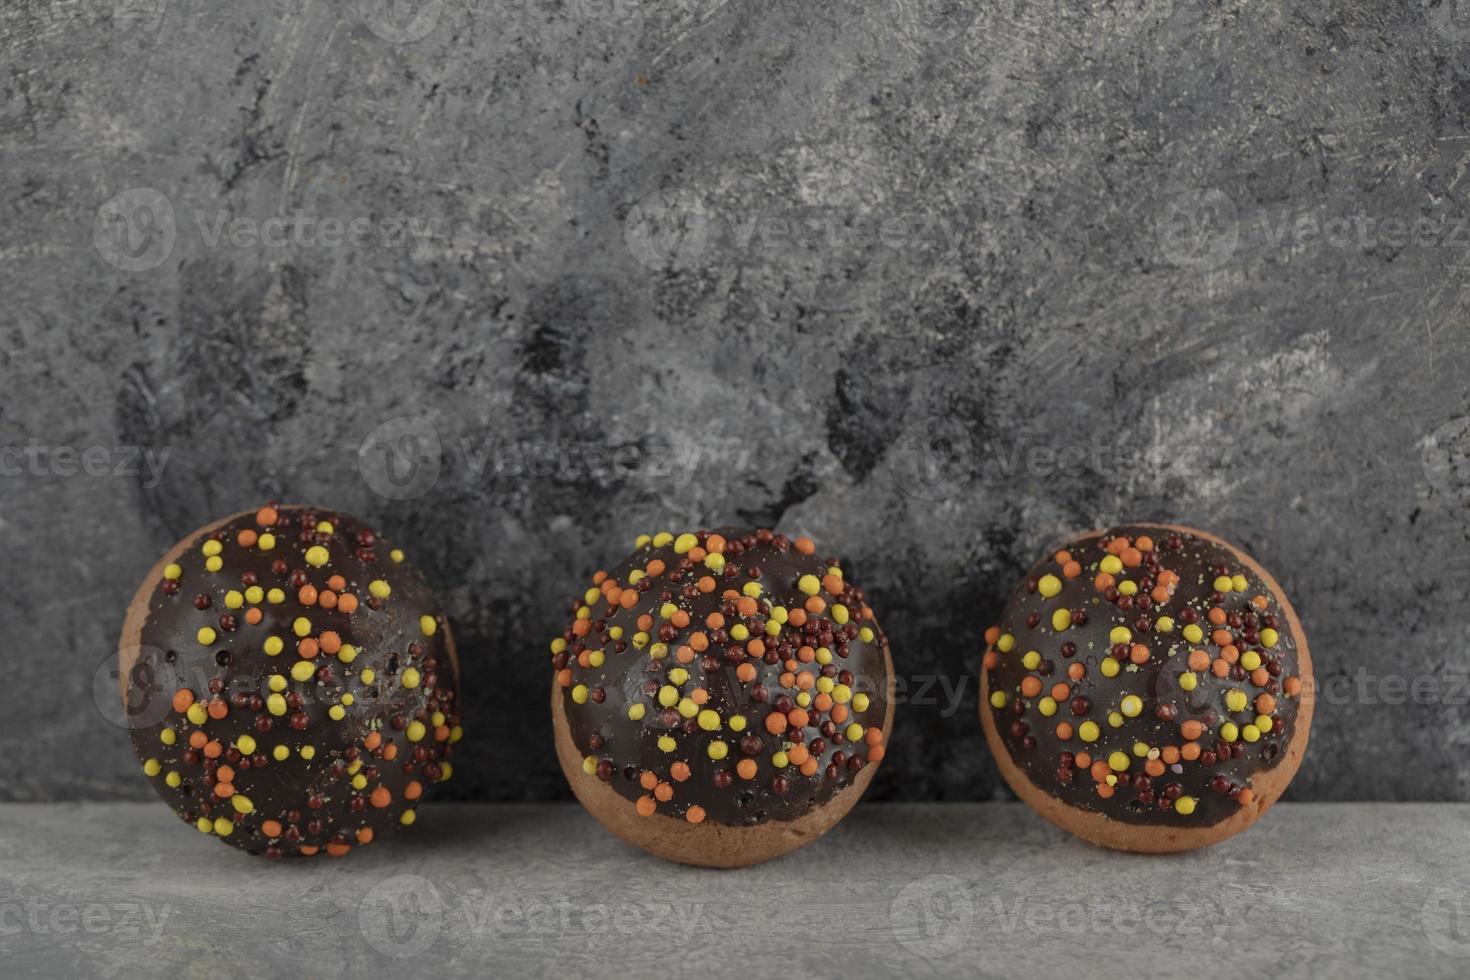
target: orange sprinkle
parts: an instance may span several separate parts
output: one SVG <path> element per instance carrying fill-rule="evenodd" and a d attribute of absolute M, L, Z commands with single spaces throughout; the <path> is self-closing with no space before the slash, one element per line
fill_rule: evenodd
<path fill-rule="evenodd" d="M 1020 689 L 1022 695 L 1029 698 L 1037 696 L 1041 692 L 1042 684 L 1039 678 L 1033 675 L 1028 675 L 1021 680 Z"/>
<path fill-rule="evenodd" d="M 826 601 L 819 596 L 810 596 L 806 601 L 804 605 L 807 612 L 818 615 L 824 612 L 827 606 Z"/>
<path fill-rule="evenodd" d="M 635 803 L 635 810 L 641 816 L 652 816 L 656 811 L 656 803 L 652 796 L 641 796 Z"/>
<path fill-rule="evenodd" d="M 188 708 L 192 705 L 195 699 L 193 692 L 187 688 L 180 688 L 174 695 L 172 701 L 173 710 L 180 713 L 186 712 Z"/>
<path fill-rule="evenodd" d="M 1060 722 L 1056 727 L 1056 733 L 1059 739 L 1064 740 L 1069 740 L 1073 734 L 1073 726 L 1068 722 Z"/>
<path fill-rule="evenodd" d="M 665 563 L 660 559 L 655 558 L 646 565 L 645 570 L 649 576 L 658 576 L 663 574 L 666 569 Z"/>
<path fill-rule="evenodd" d="M 202 749 L 208 741 L 207 735 L 201 730 L 196 730 L 190 733 L 189 740 L 190 746 L 195 749 Z"/>
<path fill-rule="evenodd" d="M 1165 765 L 1172 765 L 1179 761 L 1180 753 L 1178 748 L 1174 746 L 1164 746 L 1160 752 L 1160 757 Z"/>
<path fill-rule="evenodd" d="M 304 637 L 298 643 L 298 652 L 301 657 L 307 659 L 315 658 L 318 654 L 319 650 L 319 645 L 316 639 L 309 637 Z"/>
<path fill-rule="evenodd" d="M 740 761 L 736 767 L 737 774 L 743 779 L 748 780 L 755 778 L 757 770 L 757 765 L 753 759 L 745 758 Z"/>
<path fill-rule="evenodd" d="M 1074 758 L 1074 764 L 1077 769 L 1081 770 L 1085 770 L 1090 768 L 1092 761 L 1090 753 L 1085 750 L 1076 754 Z"/>
<path fill-rule="evenodd" d="M 214 698 L 208 703 L 207 710 L 209 717 L 215 720 L 220 720 L 226 717 L 229 712 L 229 707 L 227 702 L 220 698 Z"/>
<path fill-rule="evenodd" d="M 248 548 L 254 546 L 258 540 L 257 532 L 252 529 L 245 529 L 240 531 L 237 537 L 237 543 L 241 546 Z"/>
<path fill-rule="evenodd" d="M 670 770 L 673 779 L 678 782 L 682 782 L 688 780 L 691 775 L 690 767 L 685 763 L 681 761 L 673 763 Z"/>
<path fill-rule="evenodd" d="M 705 818 L 705 811 L 700 805 L 692 805 L 686 813 L 686 819 L 692 824 L 700 824 Z"/>
<path fill-rule="evenodd" d="M 874 726 L 867 729 L 864 735 L 864 740 L 867 745 L 872 746 L 881 744 L 883 738 L 883 734 L 880 727 Z"/>
<path fill-rule="evenodd" d="M 253 607 L 248 609 L 245 615 L 246 622 L 251 625 L 259 624 L 263 618 L 263 612 L 257 607 Z"/>
<path fill-rule="evenodd" d="M 1146 535 L 1140 535 L 1135 542 L 1135 547 L 1142 552 L 1146 552 L 1154 550 L 1155 545 L 1152 539 Z"/>
<path fill-rule="evenodd" d="M 203 749 L 203 753 L 206 757 L 211 759 L 220 757 L 223 752 L 223 746 L 218 740 L 211 740 L 206 743 Z"/>
<path fill-rule="evenodd" d="M 334 631 L 329 630 L 322 633 L 318 640 L 320 648 L 324 653 L 331 655 L 335 654 L 341 649 L 342 643 L 340 635 Z"/>
<path fill-rule="evenodd" d="M 274 526 L 279 519 L 279 514 L 275 508 L 268 506 L 260 509 L 256 515 L 256 521 L 258 525 L 266 527 Z"/>
<path fill-rule="evenodd" d="M 1193 761 L 1199 758 L 1202 750 L 1198 742 L 1191 741 L 1180 747 L 1179 752 L 1181 758 L 1187 761 Z"/>
<path fill-rule="evenodd" d="M 318 596 L 317 590 L 309 584 L 301 587 L 298 593 L 298 601 L 305 606 L 312 606 L 317 602 Z"/>
<path fill-rule="evenodd" d="M 1216 658 L 1212 664 L 1212 671 L 1214 675 L 1222 679 L 1228 676 L 1230 670 L 1230 666 L 1229 662 L 1222 658 Z"/>
<path fill-rule="evenodd" d="M 753 664 L 747 663 L 742 663 L 737 667 L 736 674 L 737 680 L 743 683 L 749 683 L 755 680 L 757 676 L 757 671 Z"/>
<path fill-rule="evenodd" d="M 226 799 L 234 795 L 235 789 L 231 783 L 227 782 L 217 782 L 214 788 L 214 792 L 216 796 Z"/>
<path fill-rule="evenodd" d="M 815 549 L 815 544 L 809 537 L 801 536 L 795 539 L 793 544 L 797 551 L 804 555 L 810 555 L 814 553 Z"/>
<path fill-rule="evenodd" d="M 868 753 L 868 761 L 871 763 L 876 763 L 882 760 L 886 753 L 886 749 L 881 745 L 877 745 L 869 748 Z M 809 762 L 814 762 L 814 760 L 809 760 Z"/>
<path fill-rule="evenodd" d="M 1068 675 L 1071 680 L 1076 681 L 1080 681 L 1085 676 L 1086 670 L 1084 665 L 1080 662 L 1074 661 L 1068 668 Z"/>
<path fill-rule="evenodd" d="M 357 610 L 359 603 L 357 597 L 351 594 L 341 594 L 338 603 L 338 609 L 344 613 L 349 615 L 353 613 Z"/>
<path fill-rule="evenodd" d="M 1255 706 L 1258 713 L 1264 715 L 1271 715 L 1277 706 L 1274 698 L 1270 693 L 1263 692 L 1255 699 Z"/>
<path fill-rule="evenodd" d="M 1070 696 L 1070 688 L 1066 683 L 1059 682 L 1054 684 L 1049 693 L 1052 698 L 1060 703 L 1067 700 Z"/>
<path fill-rule="evenodd" d="M 371 827 L 361 827 L 356 834 L 356 839 L 359 844 L 365 845 L 371 842 L 374 838 L 374 833 Z"/>
<path fill-rule="evenodd" d="M 1063 565 L 1063 573 L 1064 577 L 1071 579 L 1079 577 L 1083 568 L 1078 562 L 1069 560 Z"/>
<path fill-rule="evenodd" d="M 369 800 L 372 805 L 378 808 L 383 808 L 389 805 L 392 799 L 391 792 L 387 787 L 380 784 L 373 791 L 370 795 Z"/>
<path fill-rule="evenodd" d="M 1296 696 L 1302 691 L 1302 682 L 1299 677 L 1290 677 L 1284 682 L 1283 689 L 1288 696 Z"/>
<path fill-rule="evenodd" d="M 665 782 L 659 782 L 653 790 L 656 801 L 665 802 L 673 798 L 674 793 L 673 786 L 669 783 Z"/>
<path fill-rule="evenodd" d="M 1227 616 L 1223 608 L 1216 606 L 1210 609 L 1207 614 L 1208 621 L 1213 625 L 1217 626 L 1221 626 L 1225 624 L 1227 620 Z"/>
<path fill-rule="evenodd" d="M 829 593 L 835 596 L 840 596 L 844 590 L 844 583 L 842 577 L 828 572 L 821 580 L 822 587 Z"/>
<path fill-rule="evenodd" d="M 810 717 L 807 711 L 799 707 L 792 710 L 787 717 L 789 724 L 794 727 L 801 728 L 805 728 L 809 723 Z"/>
<path fill-rule="evenodd" d="M 381 744 L 382 738 L 381 733 L 377 731 L 373 731 L 366 736 L 363 741 L 364 746 L 367 750 L 371 751 L 375 749 Z"/>
<path fill-rule="evenodd" d="M 718 554 L 723 553 L 726 547 L 727 543 L 725 538 L 718 534 L 712 534 L 707 537 L 705 544 L 705 550 L 711 553 Z"/>
<path fill-rule="evenodd" d="M 1150 652 L 1148 646 L 1141 644 L 1133 644 L 1130 649 L 1129 657 L 1132 664 L 1141 665 L 1147 663 L 1150 657 Z"/>
<path fill-rule="evenodd" d="M 1203 726 L 1198 720 L 1187 720 L 1180 725 L 1180 731 L 1183 737 L 1191 741 L 1199 738 L 1203 733 Z"/>
<path fill-rule="evenodd" d="M 341 857 L 350 852 L 351 846 L 344 843 L 337 843 L 333 842 L 326 845 L 326 850 L 329 856 L 336 857 Z"/>
<path fill-rule="evenodd" d="M 1188 665 L 1191 671 L 1203 671 L 1209 668 L 1211 660 L 1207 651 L 1197 648 L 1190 652 L 1188 660 Z"/>
<path fill-rule="evenodd" d="M 275 838 L 280 837 L 283 831 L 282 825 L 278 821 L 271 819 L 267 819 L 262 822 L 261 829 L 264 835 L 269 838 Z"/>
<path fill-rule="evenodd" d="M 1113 575 L 1105 572 L 1099 572 L 1094 579 L 1094 587 L 1099 591 L 1104 591 L 1114 585 L 1116 581 Z"/>
<path fill-rule="evenodd" d="M 1237 801 L 1243 806 L 1252 803 L 1255 797 L 1252 789 L 1246 787 L 1241 789 L 1237 797 Z"/>

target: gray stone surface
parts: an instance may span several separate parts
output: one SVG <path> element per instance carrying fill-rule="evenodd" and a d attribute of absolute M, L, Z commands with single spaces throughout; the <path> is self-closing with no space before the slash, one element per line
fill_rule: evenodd
<path fill-rule="evenodd" d="M 1470 867 L 1464 855 L 1470 807 L 1453 804 L 1284 804 L 1245 834 L 1202 853 L 1144 858 L 1098 850 L 1052 828 L 1019 804 L 881 804 L 861 807 L 824 839 L 776 862 L 737 871 L 709 871 L 666 864 L 615 841 L 575 804 L 451 804 L 427 810 L 415 833 L 343 858 L 272 864 L 224 847 L 181 824 L 165 825 L 159 807 L 139 804 L 13 804 L 0 807 L 0 947 L 7 977 L 518 976 L 642 975 L 872 977 L 896 976 L 1073 977 L 1219 976 L 1463 977 L 1470 963 Z"/>
<path fill-rule="evenodd" d="M 980 633 L 1021 570 L 1065 534 L 1123 519 L 1184 520 L 1250 548 L 1292 591 L 1328 683 L 1296 799 L 1470 800 L 1470 726 L 1465 719 L 1470 334 L 1464 294 L 1470 33 L 1449 3 L 1080 2 L 484 0 L 402 3 L 15 0 L 0 18 L 0 626 L 0 799 L 145 798 L 125 741 L 92 701 L 127 599 L 155 555 L 198 524 L 271 496 L 351 510 L 400 535 L 443 592 L 466 653 L 468 730 L 454 791 L 479 800 L 564 798 L 544 711 L 545 647 L 572 592 L 643 530 L 737 520 L 773 522 L 847 556 L 884 617 L 911 693 L 875 797 L 950 800 L 1005 796 L 974 721 Z M 88 475 L 68 453 L 92 449 L 92 470 L 130 469 L 129 446 L 164 460 L 160 474 Z M 385 446 L 425 464 L 390 481 Z"/>

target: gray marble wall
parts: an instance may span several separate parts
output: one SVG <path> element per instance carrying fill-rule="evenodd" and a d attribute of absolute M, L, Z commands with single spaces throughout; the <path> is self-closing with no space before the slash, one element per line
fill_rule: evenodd
<path fill-rule="evenodd" d="M 979 736 L 974 679 L 982 630 L 1025 565 L 1068 532 L 1131 518 L 1190 522 L 1246 545 L 1294 595 L 1325 683 L 1297 799 L 1470 799 L 1467 624 L 1470 415 L 1465 281 L 1470 272 L 1470 24 L 1451 3 L 1037 2 L 658 0 L 275 0 L 14 0 L 0 16 L 0 800 L 147 797 L 124 737 L 96 702 L 126 600 L 157 554 L 207 519 L 275 497 L 353 511 L 402 537 L 442 591 L 462 641 L 470 715 L 456 792 L 483 800 L 566 797 L 548 734 L 545 645 L 584 578 L 649 528 L 768 521 L 847 556 L 884 618 L 912 694 L 874 794 L 901 799 L 986 799 L 1006 795 Z M 420 464 L 389 471 L 385 447 Z"/>

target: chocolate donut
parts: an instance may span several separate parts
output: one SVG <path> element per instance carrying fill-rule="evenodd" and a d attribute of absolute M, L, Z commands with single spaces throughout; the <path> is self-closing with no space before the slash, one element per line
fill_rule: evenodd
<path fill-rule="evenodd" d="M 640 536 L 631 555 L 609 572 L 600 571 L 573 605 L 572 624 L 552 642 L 552 702 L 558 757 L 577 797 L 606 828 L 629 842 L 671 861 L 714 867 L 740 867 L 778 856 L 817 838 L 856 804 L 883 756 L 895 709 L 889 645 L 861 591 L 846 580 L 838 559 L 818 557 L 812 541 L 761 530 L 722 528 L 717 531 Z"/>
<path fill-rule="evenodd" d="M 432 786 L 451 777 L 452 744 L 460 738 L 456 652 L 447 622 L 423 577 L 388 540 L 353 517 L 321 510 L 271 505 L 208 525 L 176 544 L 151 571 L 128 608 L 120 643 L 120 684 L 133 747 L 156 791 L 186 823 L 250 853 L 273 857 L 345 854 L 415 820 L 416 808 Z"/>
<path fill-rule="evenodd" d="M 1032 568 L 986 636 L 980 713 L 988 744 L 1012 790 L 1049 820 L 1097 845 L 1138 852 L 1175 852 L 1215 843 L 1243 830 L 1281 796 L 1299 766 L 1307 744 L 1312 712 L 1310 655 L 1298 618 L 1276 581 L 1255 561 L 1224 541 L 1189 527 L 1130 525 L 1081 536 Z"/>

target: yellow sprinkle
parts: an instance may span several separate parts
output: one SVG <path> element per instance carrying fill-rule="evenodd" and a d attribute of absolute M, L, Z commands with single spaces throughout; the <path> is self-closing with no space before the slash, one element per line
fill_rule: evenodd
<path fill-rule="evenodd" d="M 1137 583 L 1131 580 L 1123 580 L 1117 584 L 1118 592 L 1122 595 L 1130 596 L 1135 595 L 1138 591 L 1138 587 Z"/>
<path fill-rule="evenodd" d="M 1274 721 L 1269 715 L 1258 715 L 1255 720 L 1255 727 L 1262 733 L 1269 733 L 1274 727 Z"/>
<path fill-rule="evenodd" d="M 1179 682 L 1179 686 L 1186 691 L 1192 691 L 1196 689 L 1198 683 L 1197 676 L 1192 672 L 1186 672 L 1180 675 Z"/>
<path fill-rule="evenodd" d="M 1124 698 L 1120 704 L 1120 708 L 1124 715 L 1128 717 L 1136 717 L 1142 712 L 1143 704 L 1140 698 L 1134 695 L 1129 695 Z"/>
<path fill-rule="evenodd" d="M 345 709 L 339 704 L 331 706 L 328 710 L 328 714 L 331 719 L 335 721 L 341 721 L 346 715 Z"/>
<path fill-rule="evenodd" d="M 260 604 L 265 599 L 265 592 L 259 585 L 248 587 L 245 591 L 244 596 L 247 602 L 254 605 Z"/>
<path fill-rule="evenodd" d="M 798 580 L 797 585 L 800 591 L 809 596 L 817 594 L 821 588 L 820 580 L 815 576 L 811 574 L 804 574 Z"/>
<path fill-rule="evenodd" d="M 863 737 L 864 729 L 862 725 L 855 722 L 848 726 L 845 732 L 846 739 L 856 744 Z"/>
<path fill-rule="evenodd" d="M 1196 804 L 1196 800 L 1192 797 L 1182 796 L 1175 800 L 1174 807 L 1176 811 L 1182 815 L 1188 816 L 1194 812 Z"/>
<path fill-rule="evenodd" d="M 1201 627 L 1196 624 L 1189 624 L 1182 628 L 1182 635 L 1186 641 L 1192 644 L 1198 644 L 1203 637 L 1203 632 Z"/>
<path fill-rule="evenodd" d="M 1007 695 L 1002 691 L 993 691 L 990 696 L 990 702 L 993 707 L 998 709 L 1004 707 L 1007 702 Z"/>
<path fill-rule="evenodd" d="M 223 837 L 231 835 L 234 829 L 233 821 L 224 816 L 220 816 L 215 819 L 213 827 L 215 833 Z"/>
<path fill-rule="evenodd" d="M 1165 616 L 1161 616 L 1155 622 L 1155 628 L 1158 632 L 1165 633 L 1173 632 L 1174 627 L 1174 621 L 1171 617 Z"/>
<path fill-rule="evenodd" d="M 670 736 L 664 735 L 659 737 L 657 744 L 661 751 L 668 753 L 672 753 L 676 747 L 676 741 Z"/>
<path fill-rule="evenodd" d="M 172 745 L 176 743 L 177 739 L 177 734 L 175 730 L 166 726 L 160 733 L 160 741 L 166 745 Z"/>
<path fill-rule="evenodd" d="M 176 771 L 169 771 L 165 777 L 165 783 L 171 788 L 178 788 L 182 782 L 182 776 Z"/>
<path fill-rule="evenodd" d="M 217 637 L 216 631 L 212 628 L 207 626 L 199 629 L 196 635 L 199 643 L 206 646 L 213 644 Z"/>
<path fill-rule="evenodd" d="M 403 687 L 410 689 L 417 688 L 421 682 L 421 677 L 418 670 L 412 667 L 408 667 L 403 672 L 401 676 L 401 683 Z"/>
<path fill-rule="evenodd" d="M 390 551 L 390 560 L 396 564 L 400 563 L 404 560 L 405 556 L 404 552 L 401 549 L 395 548 Z"/>
<path fill-rule="evenodd" d="M 1083 722 L 1077 729 L 1079 735 L 1085 742 L 1094 742 L 1099 738 L 1100 734 L 1099 726 L 1094 722 L 1089 720 Z"/>
<path fill-rule="evenodd" d="M 456 725 L 451 727 L 449 740 L 451 744 L 456 743 L 463 737 L 463 731 L 462 726 Z"/>
<path fill-rule="evenodd" d="M 752 581 L 748 581 L 742 587 L 742 593 L 746 596 L 752 598 L 758 598 L 762 593 L 762 589 L 758 582 Z"/>
<path fill-rule="evenodd" d="M 426 636 L 434 636 L 437 632 L 438 626 L 435 617 L 427 614 L 421 616 L 419 622 L 421 633 Z"/>
<path fill-rule="evenodd" d="M 714 573 L 719 574 L 723 572 L 726 565 L 726 560 L 723 554 L 715 553 L 709 553 L 704 560 L 704 565 Z"/>
<path fill-rule="evenodd" d="M 193 724 L 197 726 L 201 726 L 206 723 L 208 717 L 206 708 L 202 702 L 195 701 L 186 712 L 187 719 Z"/>
<path fill-rule="evenodd" d="M 362 683 L 369 684 L 373 683 L 376 678 L 376 674 L 374 670 L 370 668 L 365 668 L 359 673 L 359 678 Z"/>
<path fill-rule="evenodd" d="M 309 761 L 315 757 L 316 753 L 316 748 L 312 745 L 305 745 L 298 750 L 301 757 Z"/>
<path fill-rule="evenodd" d="M 311 622 L 305 617 L 297 617 L 293 622 L 292 627 L 294 634 L 298 637 L 304 638 L 310 634 L 311 630 Z"/>
<path fill-rule="evenodd" d="M 687 718 L 694 718 L 700 709 L 691 698 L 682 698 L 678 703 L 677 710 L 682 717 Z"/>
<path fill-rule="evenodd" d="M 357 648 L 353 645 L 344 643 L 339 650 L 337 657 L 342 663 L 349 664 L 355 660 L 358 654 Z"/>
<path fill-rule="evenodd" d="M 379 579 L 369 583 L 369 590 L 372 595 L 380 599 L 387 599 L 391 593 L 391 588 L 386 581 Z"/>
<path fill-rule="evenodd" d="M 246 755 L 253 755 L 257 747 L 257 743 L 253 736 L 248 735 L 241 735 L 236 741 L 236 746 L 240 752 Z"/>
<path fill-rule="evenodd" d="M 224 601 L 226 607 L 233 610 L 241 608 L 244 604 L 244 598 L 243 594 L 236 590 L 230 590 L 225 594 Z"/>
<path fill-rule="evenodd" d="M 1062 608 L 1054 611 L 1051 620 L 1054 631 L 1058 632 L 1062 632 L 1070 628 L 1072 621 L 1071 615 L 1069 610 Z"/>
<path fill-rule="evenodd" d="M 829 611 L 833 620 L 840 625 L 846 625 L 850 619 L 850 615 L 849 611 L 845 605 L 838 603 L 831 606 Z"/>
<path fill-rule="evenodd" d="M 263 644 L 264 651 L 267 655 L 274 656 L 279 655 L 285 647 L 281 638 L 277 636 L 271 636 L 266 638 Z"/>
<path fill-rule="evenodd" d="M 592 775 L 596 773 L 599 763 L 596 757 L 592 756 L 588 756 L 583 759 L 582 768 L 585 774 Z"/>
<path fill-rule="evenodd" d="M 285 676 L 278 674 L 272 674 L 268 679 L 268 686 L 271 691 L 280 692 L 286 690 L 288 682 Z"/>
<path fill-rule="evenodd" d="M 1249 671 L 1253 671 L 1261 666 L 1261 659 L 1259 655 L 1256 651 L 1250 650 L 1242 654 L 1240 662 L 1242 667 Z"/>
<path fill-rule="evenodd" d="M 779 769 L 784 768 L 789 765 L 789 756 L 784 750 L 773 753 L 772 760 L 773 766 Z"/>
<path fill-rule="evenodd" d="M 697 722 L 700 728 L 706 731 L 718 731 L 722 726 L 721 718 L 718 713 L 709 709 L 703 709 L 698 712 L 697 718 Z"/>
<path fill-rule="evenodd" d="M 151 758 L 144 762 L 143 769 L 146 775 L 150 777 L 156 776 L 162 771 L 161 763 L 156 758 Z"/>
<path fill-rule="evenodd" d="M 697 546 L 698 540 L 694 534 L 686 532 L 678 536 L 674 542 L 674 551 L 678 554 L 685 554 L 693 548 Z"/>
<path fill-rule="evenodd" d="M 668 648 L 666 644 L 662 642 L 655 642 L 649 648 L 649 656 L 655 659 L 660 659 L 666 656 L 668 652 Z"/>
<path fill-rule="evenodd" d="M 251 800 L 247 796 L 237 793 L 230 798 L 233 808 L 238 812 L 242 814 L 247 814 L 252 813 L 255 809 Z"/>
<path fill-rule="evenodd" d="M 1220 735 L 1222 739 L 1227 742 L 1233 742 L 1237 740 L 1239 733 L 1238 727 L 1233 722 L 1225 722 L 1220 729 Z"/>
<path fill-rule="evenodd" d="M 646 713 L 646 706 L 640 702 L 629 706 L 627 714 L 628 718 L 635 721 L 639 721 L 643 719 Z"/>
<path fill-rule="evenodd" d="M 845 704 L 850 701 L 853 693 L 851 689 L 848 685 L 839 683 L 832 691 L 832 697 L 835 702 L 839 704 Z"/>
<path fill-rule="evenodd" d="M 416 811 L 413 809 L 407 809 L 400 816 L 400 823 L 405 826 L 412 825 L 416 819 Z"/>
<path fill-rule="evenodd" d="M 202 547 L 202 551 L 205 556 L 216 556 L 222 553 L 222 545 L 220 541 L 211 539 L 205 542 Z"/>
<path fill-rule="evenodd" d="M 1253 724 L 1247 724 L 1241 728 L 1241 737 L 1248 742 L 1255 742 L 1259 740 L 1261 736 L 1260 728 Z"/>
<path fill-rule="evenodd" d="M 998 652 L 1007 653 L 1013 649 L 1015 644 L 1015 637 L 1009 633 L 1005 633 L 999 637 L 996 643 L 996 648 Z"/>
<path fill-rule="evenodd" d="M 282 604 L 285 600 L 285 592 L 279 588 L 271 588 L 266 595 L 267 601 L 272 604 Z"/>
<path fill-rule="evenodd" d="M 744 624 L 736 623 L 729 631 L 732 638 L 739 642 L 743 642 L 749 638 L 749 632 L 747 628 Z"/>
<path fill-rule="evenodd" d="M 721 760 L 727 757 L 729 749 L 728 743 L 716 740 L 709 743 L 707 750 L 709 757 L 714 760 Z"/>
<path fill-rule="evenodd" d="M 290 756 L 290 750 L 285 744 L 279 744 L 274 747 L 272 751 L 272 757 L 277 761 L 284 761 Z"/>
<path fill-rule="evenodd" d="M 365 775 L 359 773 L 352 778 L 351 783 L 354 789 L 361 790 L 366 788 L 368 781 Z"/>
<path fill-rule="evenodd" d="M 1248 588 L 1248 582 L 1244 575 L 1240 574 L 1236 574 L 1231 580 L 1234 591 L 1244 593 Z"/>
<path fill-rule="evenodd" d="M 860 629 L 859 634 L 861 640 L 866 643 L 871 643 L 875 638 L 875 633 L 871 628 L 865 626 Z"/>
<path fill-rule="evenodd" d="M 328 563 L 330 556 L 328 550 L 324 547 L 320 545 L 314 545 L 306 550 L 304 557 L 307 563 L 315 567 L 322 567 Z"/>
<path fill-rule="evenodd" d="M 175 563 L 171 563 L 166 566 L 163 574 L 165 579 L 170 580 L 176 580 L 180 578 L 182 574 L 182 570 L 181 566 Z"/>
<path fill-rule="evenodd" d="M 349 692 L 341 695 L 341 704 L 345 706 L 351 706 L 355 701 L 354 695 Z"/>
<path fill-rule="evenodd" d="M 1129 642 L 1132 638 L 1132 632 L 1128 627 L 1120 625 L 1112 628 L 1109 634 L 1109 643 L 1113 645 Z"/>
<path fill-rule="evenodd" d="M 1121 670 L 1121 664 L 1114 658 L 1110 656 L 1105 656 L 1100 663 L 1099 669 L 1103 676 L 1111 678 L 1117 676 Z"/>
<path fill-rule="evenodd" d="M 1113 711 L 1108 714 L 1107 719 L 1110 726 L 1114 728 L 1120 727 L 1126 722 L 1121 712 Z"/>
<path fill-rule="evenodd" d="M 322 533 L 330 535 L 334 533 L 335 530 L 333 524 L 329 521 L 324 520 L 317 523 L 315 530 L 319 533 Z"/>
<path fill-rule="evenodd" d="M 854 695 L 851 703 L 853 710 L 859 713 L 866 712 L 870 705 L 870 700 L 868 695 L 864 693 L 859 693 Z"/>
<path fill-rule="evenodd" d="M 266 703 L 269 713 L 275 716 L 281 716 L 285 714 L 287 710 L 287 704 L 285 699 L 280 693 L 273 693 L 268 696 Z"/>
<path fill-rule="evenodd" d="M 585 704 L 589 697 L 589 692 L 587 687 L 583 684 L 577 684 L 572 688 L 571 695 L 573 701 L 578 704 Z"/>
<path fill-rule="evenodd" d="M 1279 640 L 1279 635 L 1277 630 L 1268 627 L 1260 630 L 1260 638 L 1262 645 L 1268 648 L 1272 648 L 1276 646 Z"/>
<path fill-rule="evenodd" d="M 405 731 L 406 736 L 410 741 L 415 742 L 421 741 L 424 737 L 426 733 L 426 729 L 422 722 L 416 720 L 412 720 Z"/>
<path fill-rule="evenodd" d="M 1045 574 L 1038 582 L 1038 590 L 1043 597 L 1048 598 L 1054 597 L 1062 591 L 1062 581 L 1054 575 L 1050 574 Z"/>
<path fill-rule="evenodd" d="M 1124 567 L 1120 558 L 1115 555 L 1110 554 L 1103 557 L 1100 562 L 1099 567 L 1100 571 L 1108 574 L 1115 575 L 1121 572 Z"/>
<path fill-rule="evenodd" d="M 313 662 L 309 660 L 298 660 L 290 667 L 290 672 L 293 679 L 299 682 L 304 682 L 309 680 L 315 675 L 315 668 Z"/>
<path fill-rule="evenodd" d="M 1050 717 L 1056 714 L 1058 707 L 1057 703 L 1051 696 L 1043 696 L 1039 701 L 1037 707 L 1040 712 L 1043 716 Z"/>
<path fill-rule="evenodd" d="M 1126 753 L 1119 751 L 1113 751 L 1109 756 L 1107 761 L 1110 768 L 1116 772 L 1122 772 L 1128 769 L 1131 761 Z"/>
<path fill-rule="evenodd" d="M 213 828 L 213 823 L 208 817 L 202 816 L 195 823 L 196 827 L 203 833 L 210 833 Z"/>
<path fill-rule="evenodd" d="M 731 730 L 738 733 L 744 730 L 747 726 L 747 721 L 745 717 L 741 715 L 735 715 L 728 720 L 728 724 Z"/>
<path fill-rule="evenodd" d="M 1233 587 L 1233 582 L 1230 576 L 1217 576 L 1213 583 L 1213 587 L 1217 592 L 1228 593 L 1232 591 Z"/>
<path fill-rule="evenodd" d="M 1036 670 L 1040 663 L 1042 658 L 1038 651 L 1032 650 L 1026 653 L 1022 659 L 1022 665 L 1027 670 Z"/>
<path fill-rule="evenodd" d="M 658 691 L 658 700 L 661 706 L 665 708 L 673 707 L 679 701 L 679 694 L 677 688 L 671 685 L 665 685 Z"/>
<path fill-rule="evenodd" d="M 257 541 L 257 547 L 262 551 L 269 551 L 273 550 L 276 544 L 276 539 L 273 534 L 268 532 L 260 534 Z"/>
<path fill-rule="evenodd" d="M 1225 703 L 1228 709 L 1232 712 L 1239 712 L 1244 710 L 1249 702 L 1248 697 L 1244 691 L 1237 689 L 1233 689 L 1226 692 L 1224 696 Z"/>

